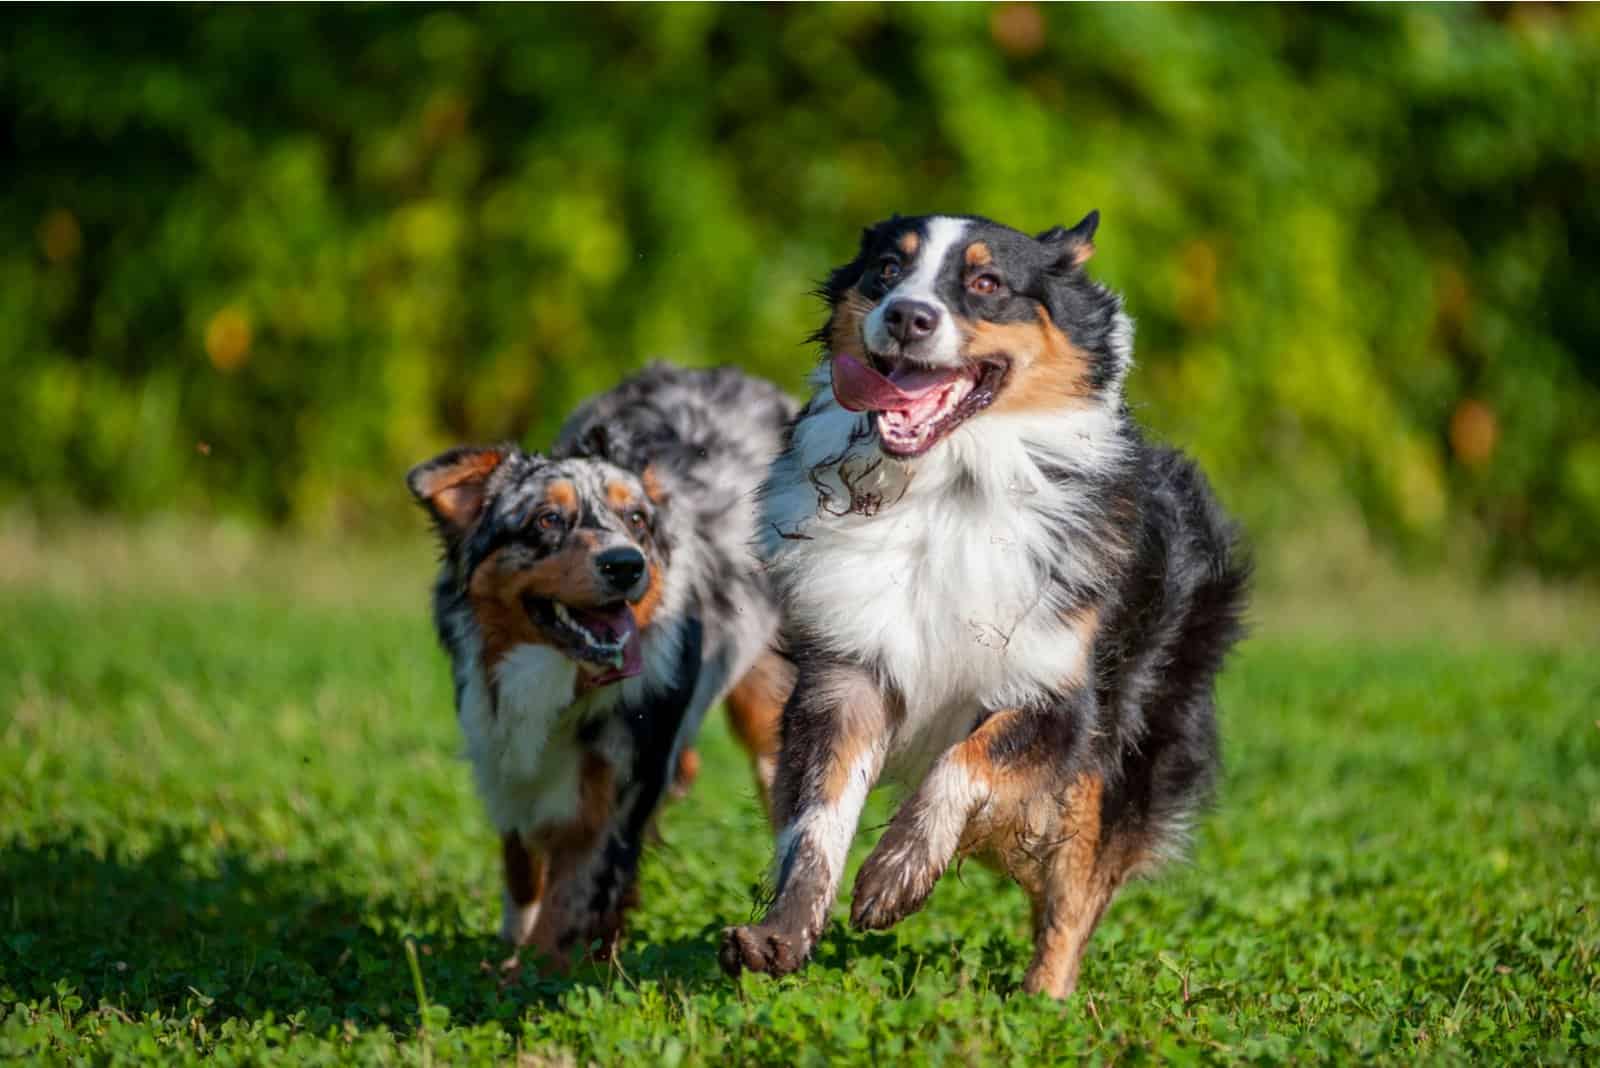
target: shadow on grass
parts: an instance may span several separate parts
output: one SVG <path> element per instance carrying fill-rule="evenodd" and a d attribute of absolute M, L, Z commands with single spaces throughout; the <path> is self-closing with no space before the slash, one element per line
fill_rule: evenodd
<path fill-rule="evenodd" d="M 345 1021 L 410 1029 L 418 1008 L 403 942 L 414 939 L 429 1000 L 447 1007 L 458 1024 L 515 1019 L 532 1006 L 557 1009 L 560 997 L 573 988 L 625 982 L 614 967 L 589 964 L 564 977 L 537 976 L 531 966 L 507 983 L 496 966 L 506 951 L 493 937 L 462 933 L 457 900 L 354 896 L 330 886 L 330 872 L 311 864 L 275 861 L 235 851 L 218 851 L 174 835 L 136 857 L 113 850 L 99 857 L 74 835 L 0 852 L 0 1001 L 51 1001 L 67 986 L 91 1008 L 103 1003 L 132 1016 L 153 1011 L 217 1021 L 231 1017 L 300 1016 L 304 1026 L 317 1032 Z M 715 927 L 694 937 L 658 944 L 624 944 L 620 971 L 632 978 L 671 978 L 692 987 L 722 981 L 715 964 Z"/>

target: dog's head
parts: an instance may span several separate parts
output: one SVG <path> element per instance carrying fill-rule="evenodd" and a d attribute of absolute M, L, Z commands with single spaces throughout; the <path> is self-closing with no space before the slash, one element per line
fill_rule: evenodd
<path fill-rule="evenodd" d="M 1056 227 L 1034 237 L 982 218 L 941 216 L 893 218 L 865 230 L 856 259 L 832 273 L 822 290 L 831 314 L 818 336 L 831 357 L 834 394 L 846 409 L 874 412 L 882 451 L 904 460 L 924 454 L 960 425 L 984 412 L 1045 412 L 1098 403 L 1119 390 L 1128 359 L 1128 324 L 1117 298 L 1088 278 L 1082 267 L 1092 254 L 1098 214 L 1092 212 L 1073 228 Z"/>
<path fill-rule="evenodd" d="M 662 569 L 668 549 L 656 522 L 662 495 L 648 472 L 642 478 L 609 463 L 586 459 L 551 460 L 508 446 L 455 448 L 410 470 L 408 488 L 434 519 L 444 548 L 446 564 L 469 603 L 482 635 L 485 660 L 492 663 L 520 644 L 551 645 L 578 664 L 585 684 L 592 687 L 638 674 L 642 665 L 640 633 L 648 625 L 661 596 Z"/>

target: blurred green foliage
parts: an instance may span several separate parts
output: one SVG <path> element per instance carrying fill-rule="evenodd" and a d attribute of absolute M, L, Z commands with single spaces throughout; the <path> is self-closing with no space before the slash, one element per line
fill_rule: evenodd
<path fill-rule="evenodd" d="M 1097 275 L 1125 292 L 1140 329 L 1134 395 L 1146 423 L 1197 452 L 1261 540 L 1323 509 L 1356 507 L 1397 545 L 1425 554 L 1461 542 L 1474 560 L 1576 571 L 1600 567 L 1600 11 L 1594 8 L 1209 9 L 1167 6 L 1057 8 L 1018 4 L 995 7 L 174 8 L 17 10 L 5 20 L 0 102 L 10 164 L 0 178 L 0 494 L 35 506 L 242 513 L 324 529 L 381 527 L 409 510 L 398 477 L 410 462 L 459 439 L 548 436 L 571 405 L 654 355 L 692 363 L 737 362 L 797 390 L 815 354 L 802 340 L 819 318 L 812 283 L 852 254 L 858 227 L 893 212 L 980 212 L 1031 230 L 1103 211 Z"/>

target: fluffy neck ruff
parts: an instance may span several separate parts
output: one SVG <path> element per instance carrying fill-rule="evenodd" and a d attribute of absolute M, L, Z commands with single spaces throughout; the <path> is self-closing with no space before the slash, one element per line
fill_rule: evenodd
<path fill-rule="evenodd" d="M 924 456 L 903 463 L 882 454 L 869 416 L 846 411 L 834 400 L 825 366 L 812 378 L 815 393 L 763 488 L 762 548 L 798 634 L 823 653 L 866 665 L 905 700 L 912 726 L 923 713 L 976 705 L 990 709 L 1039 700 L 1060 689 L 1083 652 L 1073 617 L 1117 582 L 1124 552 L 1116 506 L 1136 450 L 1136 440 L 1118 395 L 1103 396 L 1098 403 L 1054 412 L 984 415 L 964 425 Z"/>

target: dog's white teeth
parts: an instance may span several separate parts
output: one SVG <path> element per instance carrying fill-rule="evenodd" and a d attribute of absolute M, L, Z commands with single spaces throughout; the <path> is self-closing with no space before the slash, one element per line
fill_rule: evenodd
<path fill-rule="evenodd" d="M 581 640 L 586 646 L 589 657 L 612 663 L 618 668 L 622 666 L 625 647 L 625 640 L 603 637 L 579 621 L 565 606 L 558 602 L 553 602 L 553 612 L 557 620 L 575 637 Z"/>
<path fill-rule="evenodd" d="M 592 643 L 598 640 L 592 632 L 572 616 L 562 603 L 556 602 L 554 606 L 554 612 L 558 620 L 570 629 L 586 638 Z"/>

